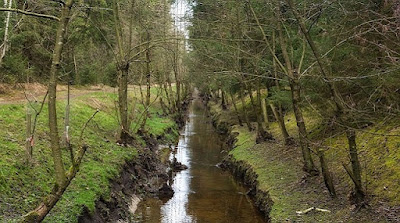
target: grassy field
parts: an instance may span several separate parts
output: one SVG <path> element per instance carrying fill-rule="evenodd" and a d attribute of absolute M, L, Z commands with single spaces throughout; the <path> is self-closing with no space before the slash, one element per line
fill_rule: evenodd
<path fill-rule="evenodd" d="M 137 149 L 132 147 L 123 147 L 116 144 L 116 137 L 118 129 L 118 121 L 116 109 L 116 104 L 117 97 L 115 93 L 102 91 L 79 94 L 71 100 L 71 127 L 70 131 L 72 143 L 76 146 L 82 127 L 97 109 L 101 110 L 89 125 L 84 134 L 84 141 L 89 147 L 83 161 L 79 172 L 61 199 L 45 220 L 45 222 L 77 222 L 77 218 L 84 207 L 92 211 L 95 207 L 95 201 L 102 197 L 106 199 L 109 194 L 110 180 L 117 177 L 126 161 L 131 160 L 137 155 Z M 52 188 L 54 180 L 54 173 L 49 142 L 47 116 L 47 105 L 45 105 L 42 114 L 39 116 L 33 154 L 34 164 L 30 166 L 24 164 L 25 156 L 25 121 L 26 105 L 21 103 L 0 105 L 0 143 L 1 147 L 0 152 L 0 222 L 12 222 L 36 206 L 41 200 Z M 177 136 L 177 126 L 171 117 L 161 115 L 162 111 L 157 100 L 150 109 L 151 114 L 146 126 L 147 132 L 157 136 L 163 135 L 167 129 L 173 129 L 169 135 L 165 136 L 165 140 L 175 140 Z M 57 105 L 60 136 L 63 132 L 63 126 L 66 101 L 61 99 Z M 64 148 L 63 155 L 65 164 L 69 167 L 69 152 Z M 140 114 L 143 109 L 141 105 L 136 105 L 134 115 Z M 132 122 L 132 128 L 137 127 L 137 122 Z M 138 95 L 136 91 L 131 94 Z M 33 105 L 38 108 L 39 104 Z"/>
<path fill-rule="evenodd" d="M 346 139 L 342 133 L 338 133 L 332 136 L 324 136 L 318 131 L 321 119 L 305 111 L 305 122 L 311 133 L 312 139 L 316 143 L 312 146 L 314 150 L 319 147 L 326 148 L 327 160 L 334 176 L 334 181 L 338 195 L 337 199 L 333 200 L 329 197 L 321 176 L 308 179 L 304 178 L 300 148 L 293 146 L 289 147 L 282 145 L 283 138 L 276 122 L 270 123 L 269 130 L 277 140 L 273 142 L 267 142 L 259 144 L 255 144 L 256 132 L 250 132 L 244 127 L 240 127 L 237 123 L 237 118 L 232 110 L 223 111 L 215 102 L 210 102 L 212 112 L 219 115 L 219 121 L 229 123 L 232 127 L 232 131 L 239 133 L 235 147 L 230 153 L 234 159 L 250 164 L 258 175 L 259 187 L 264 190 L 269 192 L 274 203 L 270 218 L 275 222 L 295 221 L 300 222 L 387 222 L 379 215 L 384 215 L 391 211 L 384 211 L 400 205 L 400 175 L 399 159 L 400 137 L 385 137 L 380 134 L 399 135 L 400 131 L 399 123 L 387 123 L 370 127 L 363 132 L 359 132 L 357 140 L 361 162 L 363 166 L 363 173 L 364 185 L 370 198 L 371 210 L 362 210 L 357 214 L 352 213 L 353 207 L 349 204 L 348 195 L 353 186 L 341 163 L 348 163 Z M 293 114 L 288 114 L 285 118 L 287 129 L 292 137 L 297 138 L 297 127 Z M 332 213 L 321 213 L 317 212 L 306 215 L 298 216 L 295 211 L 301 211 L 311 207 L 315 207 L 328 209 Z M 318 159 L 314 154 L 314 161 L 318 165 Z M 240 110 L 242 105 L 238 104 Z"/>

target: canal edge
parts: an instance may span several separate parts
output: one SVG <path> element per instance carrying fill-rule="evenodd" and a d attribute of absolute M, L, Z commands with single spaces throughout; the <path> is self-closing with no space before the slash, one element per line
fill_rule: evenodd
<path fill-rule="evenodd" d="M 228 154 L 217 166 L 224 170 L 229 171 L 235 178 L 237 180 L 245 185 L 249 189 L 247 194 L 252 200 L 254 205 L 258 210 L 263 215 L 266 222 L 271 222 L 270 215 L 271 210 L 274 203 L 268 191 L 260 189 L 258 186 L 259 185 L 258 176 L 251 165 L 243 161 L 236 160 L 233 156 Z M 210 99 L 205 95 L 201 95 L 202 100 L 212 120 L 212 124 L 216 130 L 225 140 L 224 140 L 227 145 L 228 150 L 232 150 L 235 146 L 237 139 L 238 133 L 232 131 L 232 126 L 229 125 L 229 123 L 224 122 L 219 119 L 220 114 L 216 111 L 214 111 L 208 103 Z"/>
<path fill-rule="evenodd" d="M 176 145 L 180 136 L 179 131 L 183 128 L 188 116 L 188 109 L 193 97 L 189 96 L 182 101 L 182 108 L 181 113 L 175 114 L 173 118 L 176 125 L 176 129 L 169 128 L 164 131 L 162 135 L 156 136 L 152 135 L 148 136 L 141 136 L 146 145 L 141 145 L 137 143 L 133 145 L 127 145 L 127 147 L 135 147 L 138 151 L 137 156 L 130 160 L 126 160 L 124 166 L 123 164 L 117 178 L 110 179 L 110 193 L 107 198 L 101 197 L 95 202 L 95 207 L 94 211 L 90 211 L 87 207 L 83 206 L 83 210 L 78 218 L 78 223 L 92 223 L 115 222 L 121 223 L 134 221 L 135 216 L 136 206 L 144 199 L 148 197 L 153 197 L 168 198 L 173 196 L 173 192 L 169 185 L 167 191 L 165 186 L 171 177 L 168 171 L 170 165 L 169 161 L 163 162 L 161 158 L 162 152 L 159 146 L 162 141 L 173 138 L 173 143 L 169 142 L 170 145 Z M 156 179 L 158 183 L 155 185 L 149 183 L 152 179 Z"/>

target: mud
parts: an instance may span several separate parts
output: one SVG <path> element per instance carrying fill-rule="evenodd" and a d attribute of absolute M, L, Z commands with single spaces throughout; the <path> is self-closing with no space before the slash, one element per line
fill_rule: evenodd
<path fill-rule="evenodd" d="M 144 148 L 146 149 L 140 149 L 137 158 L 125 164 L 121 173 L 120 177 L 112 181 L 111 186 L 111 194 L 109 199 L 102 198 L 96 202 L 96 206 L 95 211 L 91 214 L 86 208 L 78 220 L 78 222 L 83 223 L 95 222 L 100 223 L 104 222 L 131 221 L 133 218 L 133 213 L 134 207 L 143 196 L 159 197 L 169 197 L 173 195 L 173 190 L 165 183 L 170 179 L 167 173 L 168 163 L 163 164 L 160 160 L 155 149 Z"/>

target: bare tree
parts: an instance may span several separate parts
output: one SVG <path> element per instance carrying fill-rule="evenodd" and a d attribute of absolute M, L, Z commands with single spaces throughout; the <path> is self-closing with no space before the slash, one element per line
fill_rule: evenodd
<path fill-rule="evenodd" d="M 3 43 L 0 48 L 1 48 L 0 61 L 0 66 L 2 63 L 2 61 L 5 56 L 7 51 L 9 47 L 9 28 L 11 13 L 11 11 L 8 11 L 6 17 L 5 22 L 5 26 L 4 39 Z M 7 0 L 4 0 L 4 8 L 6 8 L 9 10 L 13 9 L 12 8 L 12 0 L 9 0 L 7 5 Z"/>

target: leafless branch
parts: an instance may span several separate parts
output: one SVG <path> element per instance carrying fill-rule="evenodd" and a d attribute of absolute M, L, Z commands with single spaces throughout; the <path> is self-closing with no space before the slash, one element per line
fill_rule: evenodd
<path fill-rule="evenodd" d="M 5 11 L 17 13 L 21 14 L 28 15 L 36 17 L 49 19 L 59 21 L 61 20 L 58 17 L 50 15 L 43 14 L 31 12 L 30 11 L 26 11 L 18 9 L 1 8 L 0 7 L 0 11 Z"/>

